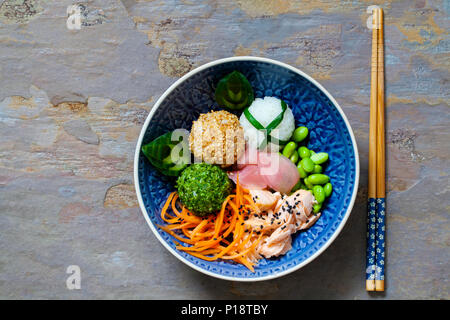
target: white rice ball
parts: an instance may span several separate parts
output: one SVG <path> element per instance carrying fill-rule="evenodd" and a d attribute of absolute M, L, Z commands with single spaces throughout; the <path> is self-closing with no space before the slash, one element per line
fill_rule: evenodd
<path fill-rule="evenodd" d="M 281 100 L 275 97 L 266 97 L 264 99 L 256 98 L 249 107 L 249 111 L 251 114 L 262 126 L 267 127 L 282 111 Z M 295 120 L 292 111 L 288 106 L 284 114 L 283 120 L 281 122 L 276 128 L 272 130 L 270 135 L 274 138 L 285 141 L 290 139 L 295 129 Z M 244 137 L 249 147 L 256 148 L 264 141 L 264 132 L 255 128 L 248 120 L 243 112 L 240 118 L 240 123 L 244 130 Z M 280 146 L 277 144 L 271 143 L 261 151 L 267 151 L 276 152 L 280 150 Z"/>

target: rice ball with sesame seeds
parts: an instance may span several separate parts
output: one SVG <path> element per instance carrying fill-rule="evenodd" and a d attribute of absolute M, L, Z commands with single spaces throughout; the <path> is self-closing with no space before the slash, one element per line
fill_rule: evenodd
<path fill-rule="evenodd" d="M 211 164 L 216 164 L 222 167 L 227 167 L 236 163 L 239 158 L 243 155 L 245 148 L 244 130 L 240 124 L 238 117 L 231 113 L 224 110 L 212 111 L 208 113 L 201 114 L 197 120 L 193 122 L 189 138 L 189 143 L 190 149 L 196 159 L 197 160 Z"/>

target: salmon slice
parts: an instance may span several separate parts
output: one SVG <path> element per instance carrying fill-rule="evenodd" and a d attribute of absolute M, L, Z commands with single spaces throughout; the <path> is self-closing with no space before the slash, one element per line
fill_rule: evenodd
<path fill-rule="evenodd" d="M 295 227 L 291 223 L 287 223 L 279 227 L 268 237 L 264 241 L 257 249 L 257 252 L 267 258 L 275 257 L 281 255 L 285 254 L 292 247 L 291 243 L 292 241 L 291 234 L 295 232 Z"/>
<path fill-rule="evenodd" d="M 321 212 L 317 213 L 319 214 L 313 215 L 305 222 L 305 223 L 300 226 L 298 230 L 304 230 L 309 228 L 318 220 L 321 215 Z"/>
<path fill-rule="evenodd" d="M 313 205 L 317 202 L 310 191 L 304 190 L 298 190 L 290 196 L 280 196 L 274 206 L 276 211 L 270 211 L 264 219 L 265 226 L 261 229 L 269 232 L 273 230 L 271 234 L 264 238 L 258 246 L 256 252 L 267 258 L 274 257 L 285 254 L 292 246 L 292 239 L 291 235 L 300 230 L 304 230 L 312 226 L 320 216 L 320 213 L 313 215 Z M 270 222 L 268 226 L 265 225 Z"/>
<path fill-rule="evenodd" d="M 285 197 L 282 201 L 277 204 L 276 209 L 279 214 L 289 213 L 290 215 L 294 216 L 295 222 L 294 222 L 298 231 L 300 228 L 300 226 L 307 222 L 312 212 L 313 206 L 316 202 L 314 197 L 310 191 L 306 190 L 298 190 L 289 197 Z"/>
<path fill-rule="evenodd" d="M 249 190 L 249 192 L 253 200 L 260 210 L 263 211 L 272 210 L 281 198 L 281 194 L 279 192 L 273 193 L 269 191 L 263 190 L 251 189 L 253 190 Z"/>

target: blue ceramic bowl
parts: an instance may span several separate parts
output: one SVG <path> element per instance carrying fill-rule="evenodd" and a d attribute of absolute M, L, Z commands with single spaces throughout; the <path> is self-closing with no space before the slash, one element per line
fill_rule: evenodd
<path fill-rule="evenodd" d="M 313 260 L 329 246 L 341 231 L 352 210 L 357 191 L 359 176 L 359 161 L 357 147 L 352 130 L 342 110 L 334 99 L 322 86 L 309 76 L 297 69 L 283 63 L 269 59 L 254 57 L 234 57 L 214 61 L 195 69 L 178 80 L 161 96 L 152 109 L 142 129 L 136 148 L 134 168 L 135 185 L 141 210 L 148 224 L 160 242 L 176 257 L 191 267 L 210 276 L 235 281 L 255 281 L 271 279 L 285 275 L 300 268 Z M 308 230 L 296 233 L 293 237 L 293 248 L 285 255 L 277 258 L 260 260 L 253 273 L 242 265 L 226 261 L 207 262 L 175 249 L 174 238 L 156 226 L 164 223 L 160 217 L 161 209 L 170 192 L 174 191 L 174 182 L 156 171 L 146 159 L 140 150 L 142 145 L 167 132 L 179 128 L 189 129 L 200 113 L 205 113 L 213 109 L 218 109 L 214 100 L 215 87 L 220 78 L 237 69 L 248 78 L 254 90 L 256 97 L 275 96 L 287 102 L 294 114 L 297 126 L 302 125 L 307 126 L 310 131 L 308 147 L 314 150 L 327 152 L 330 159 L 325 171 L 330 177 L 333 187 L 332 196 L 326 200 L 320 219 Z"/>

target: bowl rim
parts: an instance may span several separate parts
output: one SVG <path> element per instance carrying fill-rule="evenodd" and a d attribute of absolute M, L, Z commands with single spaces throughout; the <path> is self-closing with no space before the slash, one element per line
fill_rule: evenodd
<path fill-rule="evenodd" d="M 310 263 L 326 250 L 332 244 L 344 227 L 348 219 L 353 208 L 357 193 L 359 182 L 360 170 L 359 155 L 355 137 L 352 129 L 348 120 L 339 104 L 333 97 L 320 83 L 304 72 L 299 69 L 282 62 L 268 58 L 253 56 L 237 56 L 218 59 L 202 65 L 192 70 L 177 80 L 161 95 L 152 108 L 146 119 L 144 124 L 141 129 L 139 137 L 136 145 L 134 161 L 134 183 L 140 209 L 146 221 L 153 233 L 162 245 L 178 259 L 195 270 L 218 279 L 243 282 L 253 282 L 269 280 L 281 277 L 298 270 Z M 355 162 L 355 181 L 351 198 L 350 203 L 343 218 L 335 232 L 333 234 L 320 249 L 300 264 L 283 271 L 268 275 L 252 278 L 242 278 L 217 274 L 211 271 L 205 270 L 182 257 L 176 250 L 169 246 L 159 234 L 148 215 L 141 195 L 138 176 L 139 159 L 141 146 L 145 133 L 154 114 L 166 97 L 179 85 L 195 74 L 213 66 L 236 61 L 253 61 L 274 64 L 292 71 L 302 76 L 319 88 L 330 100 L 336 108 L 344 121 L 350 135 L 354 152 Z"/>

